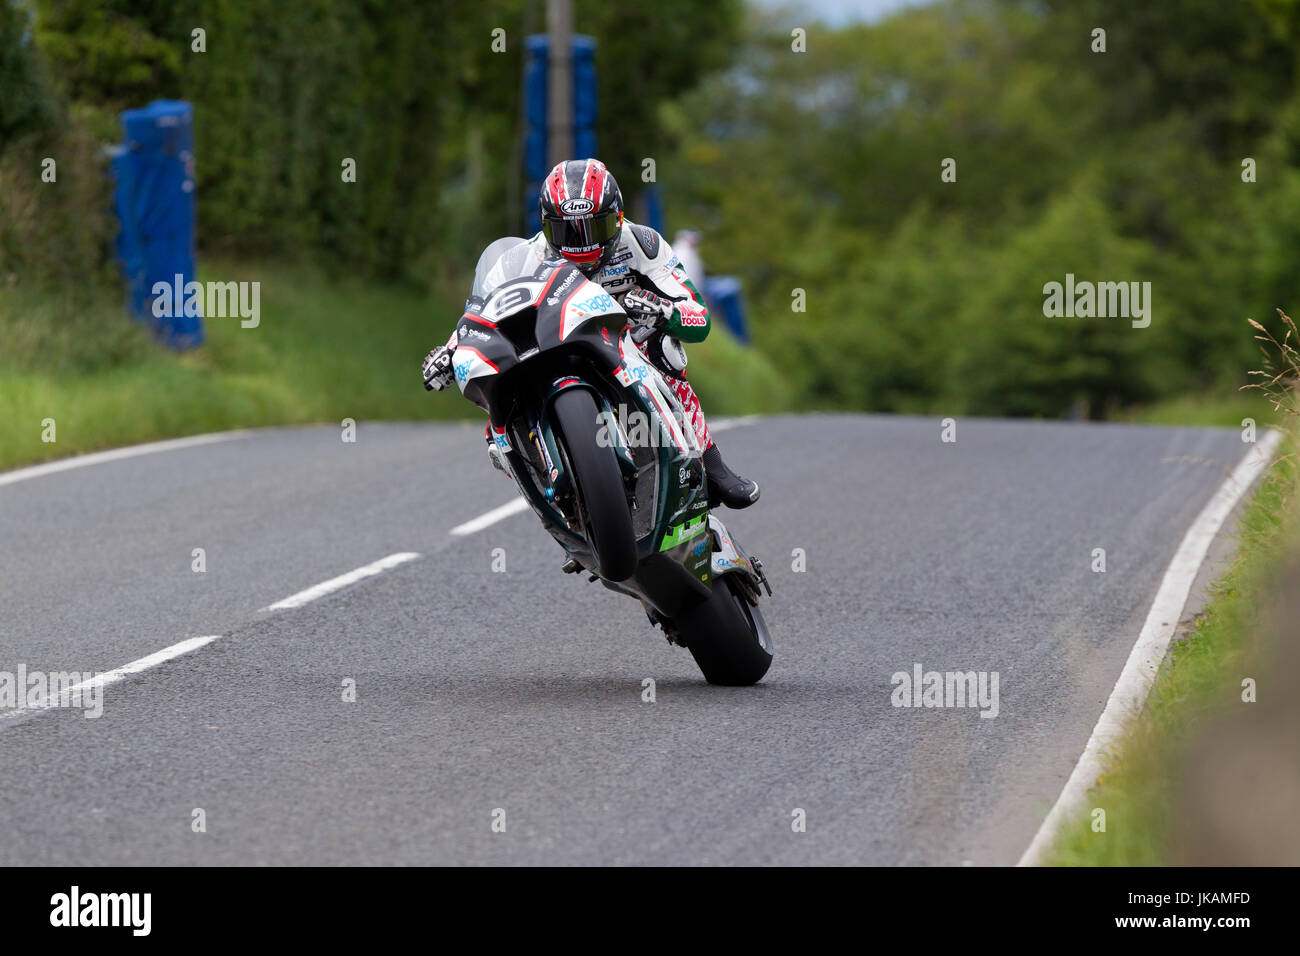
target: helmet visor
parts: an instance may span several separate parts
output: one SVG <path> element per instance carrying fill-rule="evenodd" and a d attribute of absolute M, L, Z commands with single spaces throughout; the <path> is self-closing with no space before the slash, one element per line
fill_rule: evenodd
<path fill-rule="evenodd" d="M 571 218 L 546 215 L 542 221 L 542 231 L 551 246 L 567 257 L 579 259 L 597 258 L 604 247 L 619 234 L 621 226 L 621 212 L 610 210 L 590 216 Z"/>

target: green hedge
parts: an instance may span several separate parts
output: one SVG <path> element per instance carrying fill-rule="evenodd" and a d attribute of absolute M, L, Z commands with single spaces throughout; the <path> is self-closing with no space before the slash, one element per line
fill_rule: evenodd
<path fill-rule="evenodd" d="M 486 5 L 440 0 L 40 0 L 37 37 L 66 98 L 89 107 L 95 133 L 109 137 L 116 112 L 166 95 L 195 103 L 200 242 L 208 251 L 314 258 L 358 274 L 414 277 L 427 282 L 466 272 L 489 240 L 521 230 L 521 210 L 536 200 L 518 188 L 521 75 L 524 35 L 543 29 L 539 5 L 518 0 Z M 666 0 L 651 11 L 588 1 L 577 4 L 576 29 L 601 36 L 597 62 L 601 77 L 600 148 L 633 196 L 640 188 L 641 159 L 666 150 L 657 115 L 659 102 L 686 89 L 710 68 L 724 63 L 739 28 L 739 0 L 708 4 Z M 341 164 L 346 157 L 356 162 L 356 183 L 343 182 Z M 505 30 L 505 51 L 493 51 L 494 30 Z M 194 30 L 203 29 L 204 52 L 195 52 Z"/>

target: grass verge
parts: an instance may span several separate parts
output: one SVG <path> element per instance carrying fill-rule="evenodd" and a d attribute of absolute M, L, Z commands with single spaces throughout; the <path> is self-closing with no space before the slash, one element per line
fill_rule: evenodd
<path fill-rule="evenodd" d="M 257 328 L 242 328 L 238 319 L 208 319 L 206 344 L 180 355 L 160 347 L 128 319 L 116 293 L 76 302 L 52 294 L 0 288 L 0 469 L 109 447 L 233 428 L 353 420 L 478 419 L 483 413 L 454 393 L 425 394 L 417 375 L 425 351 L 446 339 L 463 303 L 463 295 L 426 295 L 417 290 L 328 276 L 307 267 L 208 261 L 199 278 L 261 282 L 261 322 Z M 788 403 L 785 385 L 771 364 L 718 330 L 704 343 L 690 348 L 691 375 L 708 415 L 778 411 Z M 50 419 L 54 421 L 54 442 L 42 441 Z"/>
<path fill-rule="evenodd" d="M 1293 435 L 1284 441 L 1279 456 L 1244 509 L 1238 528 L 1238 550 L 1228 570 L 1213 586 L 1212 597 L 1189 636 L 1172 644 L 1141 714 L 1130 720 L 1076 822 L 1062 831 L 1044 861 L 1049 865 L 1098 866 L 1165 866 L 1189 862 L 1230 863 L 1223 849 L 1208 851 L 1196 824 L 1206 813 L 1195 801 L 1208 799 L 1209 788 L 1189 786 L 1207 744 L 1246 707 L 1259 706 L 1242 702 L 1243 676 L 1262 675 L 1275 651 L 1270 630 L 1264 626 L 1264 610 L 1274 603 L 1281 565 L 1295 554 L 1295 533 L 1300 527 L 1300 502 L 1297 498 L 1297 443 Z M 1249 824 L 1258 795 L 1249 789 L 1229 795 L 1219 794 L 1214 812 Z M 1105 810 L 1105 832 L 1093 831 L 1093 808 Z"/>
<path fill-rule="evenodd" d="M 1199 395 L 1179 396 L 1148 405 L 1125 410 L 1112 416 L 1112 420 L 1143 424 L 1171 426 L 1217 426 L 1241 428 L 1243 419 L 1254 418 L 1258 430 L 1270 425 L 1283 425 L 1286 416 L 1273 409 L 1266 397 L 1258 392 L 1225 391 Z"/>

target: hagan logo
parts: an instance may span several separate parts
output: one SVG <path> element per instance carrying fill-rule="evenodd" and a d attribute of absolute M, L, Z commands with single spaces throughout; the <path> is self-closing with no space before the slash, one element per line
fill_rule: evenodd
<path fill-rule="evenodd" d="M 602 293 L 574 304 L 574 308 L 583 313 L 591 313 L 612 311 L 614 303 L 612 297 L 606 293 Z"/>

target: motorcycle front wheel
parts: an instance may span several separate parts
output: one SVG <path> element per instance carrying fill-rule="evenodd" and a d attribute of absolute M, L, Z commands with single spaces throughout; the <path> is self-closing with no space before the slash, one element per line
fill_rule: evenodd
<path fill-rule="evenodd" d="M 622 581 L 632 576 L 637 566 L 637 546 L 621 473 L 613 447 L 603 447 L 596 437 L 601 426 L 594 398 L 586 389 L 574 387 L 560 393 L 553 402 L 553 415 L 560 432 L 583 510 L 587 536 L 595 554 L 600 575 L 612 581 Z"/>

